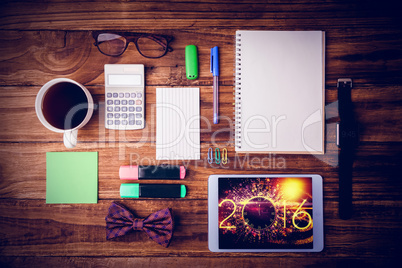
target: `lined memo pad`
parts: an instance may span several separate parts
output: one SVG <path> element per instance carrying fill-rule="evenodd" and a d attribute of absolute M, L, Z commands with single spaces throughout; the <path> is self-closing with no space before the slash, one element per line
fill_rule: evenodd
<path fill-rule="evenodd" d="M 156 160 L 196 160 L 200 159 L 200 101 L 199 88 L 156 88 Z"/>

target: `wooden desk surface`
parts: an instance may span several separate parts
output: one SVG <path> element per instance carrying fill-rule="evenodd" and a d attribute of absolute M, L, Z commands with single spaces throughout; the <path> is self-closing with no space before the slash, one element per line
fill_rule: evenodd
<path fill-rule="evenodd" d="M 397 260 L 401 250 L 402 185 L 400 175 L 401 168 L 402 33 L 400 9 L 386 1 L 316 1 L 298 0 L 291 3 L 279 1 L 192 1 L 82 2 L 70 0 L 44 3 L 7 1 L 0 3 L 0 266 L 146 266 L 267 266 L 338 266 L 349 265 L 384 266 Z M 309 155 L 276 155 L 269 159 L 267 155 L 236 156 L 232 141 L 234 45 L 234 34 L 237 29 L 291 30 L 324 30 L 326 34 L 326 154 L 319 158 Z M 209 252 L 207 240 L 207 177 L 218 173 L 318 173 L 324 177 L 325 250 L 320 253 L 219 254 Z M 155 164 L 155 88 L 162 86 L 198 86 L 201 93 L 201 115 L 212 120 L 212 77 L 209 70 L 209 50 L 216 45 L 221 47 L 220 114 L 228 119 L 215 126 L 201 121 L 201 161 L 181 161 L 189 169 L 188 176 L 183 182 L 188 188 L 188 197 L 181 199 L 122 200 L 137 216 L 144 217 L 156 210 L 169 206 L 175 211 L 177 225 L 171 247 L 164 249 L 139 232 L 117 241 L 105 241 L 105 217 L 112 200 L 120 200 L 118 170 L 122 164 Z M 101 107 L 79 134 L 79 143 L 74 150 L 64 148 L 61 134 L 53 133 L 41 125 L 35 114 L 34 103 L 37 92 L 44 83 L 56 77 L 71 78 L 85 85 Z M 45 153 L 56 151 L 99 151 L 99 204 L 45 205 L 46 181 Z M 104 87 L 103 67 L 108 63 L 145 64 L 146 80 L 146 126 L 145 130 L 121 132 L 106 130 L 103 123 Z M 335 144 L 335 123 L 338 119 L 336 80 L 341 77 L 352 77 L 354 84 L 352 97 L 360 127 L 360 141 L 353 173 L 353 217 L 349 220 L 340 220 L 338 214 L 338 150 Z M 131 44 L 121 58 L 104 57 L 94 46 L 90 31 L 107 29 L 160 33 L 174 35 L 173 52 L 158 60 L 142 58 Z M 200 76 L 195 82 L 185 78 L 184 47 L 193 43 L 199 48 Z M 229 164 L 225 167 L 206 163 L 209 146 L 228 148 Z"/>

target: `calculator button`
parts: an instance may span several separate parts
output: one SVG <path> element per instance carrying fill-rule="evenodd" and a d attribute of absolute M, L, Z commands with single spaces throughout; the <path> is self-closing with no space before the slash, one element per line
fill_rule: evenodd
<path fill-rule="evenodd" d="M 136 111 L 135 110 L 135 108 L 133 107 L 129 107 L 129 111 L 132 112 Z"/>
<path fill-rule="evenodd" d="M 129 100 L 129 105 L 134 105 L 134 100 Z"/>
<path fill-rule="evenodd" d="M 116 119 L 120 118 L 120 114 L 116 113 L 115 116 Z"/>
<path fill-rule="evenodd" d="M 131 93 L 131 97 L 134 98 L 136 97 L 136 93 Z"/>
<path fill-rule="evenodd" d="M 129 115 L 129 119 L 132 120 L 134 120 L 134 114 L 130 113 Z"/>
<path fill-rule="evenodd" d="M 142 123 L 142 121 L 141 120 L 137 120 L 136 123 L 137 125 L 141 125 Z"/>
<path fill-rule="evenodd" d="M 108 105 L 112 105 L 113 103 L 113 101 L 112 100 L 108 100 L 107 103 Z"/>
<path fill-rule="evenodd" d="M 130 120 L 129 123 L 129 125 L 134 125 L 135 123 L 135 121 L 134 120 Z"/>
<path fill-rule="evenodd" d="M 116 98 L 118 97 L 118 93 L 113 93 L 113 97 Z"/>
<path fill-rule="evenodd" d="M 123 117 L 121 118 L 127 118 L 128 115 L 125 113 L 120 115 Z"/>
<path fill-rule="evenodd" d="M 125 97 L 128 98 L 130 97 L 130 93 L 125 93 Z"/>
<path fill-rule="evenodd" d="M 108 113 L 107 116 L 107 118 L 113 118 L 113 114 L 112 113 Z"/>
<path fill-rule="evenodd" d="M 110 98 L 112 97 L 112 93 L 107 93 L 107 97 Z"/>
<path fill-rule="evenodd" d="M 137 93 L 137 98 L 141 98 L 142 97 L 142 93 Z"/>
<path fill-rule="evenodd" d="M 116 112 L 120 112 L 120 107 L 115 107 L 114 110 Z"/>
<path fill-rule="evenodd" d="M 110 112 L 114 111 L 113 110 L 113 107 L 109 107 L 111 106 L 107 107 L 107 111 Z"/>
<path fill-rule="evenodd" d="M 136 107 L 136 111 L 139 112 L 143 111 L 142 110 L 142 107 Z"/>
<path fill-rule="evenodd" d="M 142 101 L 140 100 L 136 100 L 136 105 L 141 105 L 142 103 Z"/>
<path fill-rule="evenodd" d="M 120 105 L 120 100 L 115 100 L 114 103 L 116 105 Z"/>
<path fill-rule="evenodd" d="M 141 113 L 137 113 L 136 116 L 136 118 L 142 118 L 142 117 Z"/>
<path fill-rule="evenodd" d="M 128 121 L 126 120 L 122 120 L 122 125 L 127 125 L 128 123 Z"/>
<path fill-rule="evenodd" d="M 122 100 L 121 103 L 123 105 L 127 105 L 127 100 Z"/>
<path fill-rule="evenodd" d="M 108 120 L 107 123 L 109 125 L 113 125 L 113 120 Z"/>
<path fill-rule="evenodd" d="M 120 125 L 120 120 L 116 120 L 114 121 L 115 125 Z"/>
<path fill-rule="evenodd" d="M 124 93 L 119 93 L 119 98 L 123 98 L 124 97 Z"/>
<path fill-rule="evenodd" d="M 127 112 L 127 107 L 123 107 L 121 108 L 122 112 Z"/>

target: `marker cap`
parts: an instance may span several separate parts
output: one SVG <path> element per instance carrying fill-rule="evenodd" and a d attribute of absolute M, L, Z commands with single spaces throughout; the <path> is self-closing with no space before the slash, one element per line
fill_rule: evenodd
<path fill-rule="evenodd" d="M 181 196 L 179 197 L 184 198 L 186 195 L 186 186 L 185 185 L 181 185 L 181 190 L 180 194 Z"/>
<path fill-rule="evenodd" d="M 185 47 L 185 57 L 186 75 L 187 79 L 193 80 L 198 78 L 198 58 L 197 47 L 194 45 L 189 45 Z"/>
<path fill-rule="evenodd" d="M 123 198 L 139 198 L 140 195 L 139 190 L 139 184 L 121 184 L 120 189 L 120 196 Z"/>
<path fill-rule="evenodd" d="M 138 166 L 121 166 L 119 170 L 119 175 L 120 179 L 125 180 L 138 180 Z"/>
<path fill-rule="evenodd" d="M 184 179 L 186 174 L 186 168 L 184 166 L 180 166 L 180 179 Z"/>
<path fill-rule="evenodd" d="M 210 64 L 211 68 L 211 73 L 213 73 L 213 76 L 219 76 L 219 53 L 218 46 L 214 46 L 216 47 L 211 48 L 211 60 Z"/>

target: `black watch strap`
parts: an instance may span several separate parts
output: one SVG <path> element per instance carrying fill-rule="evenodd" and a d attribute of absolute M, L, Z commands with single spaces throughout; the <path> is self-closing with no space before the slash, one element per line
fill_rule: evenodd
<path fill-rule="evenodd" d="M 340 78 L 337 83 L 338 91 L 338 106 L 340 121 L 337 127 L 337 143 L 340 148 L 339 157 L 339 214 L 341 219 L 349 219 L 352 215 L 352 181 L 353 165 L 355 153 L 355 149 L 358 143 L 358 133 L 357 122 L 355 119 L 353 111 L 353 104 L 351 98 L 352 80 L 349 78 Z"/>

